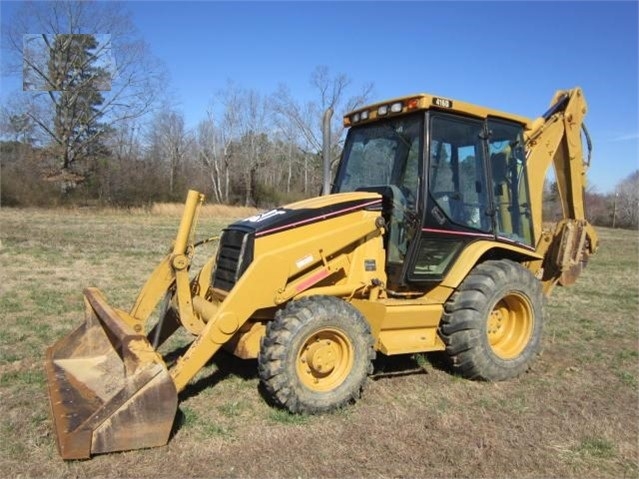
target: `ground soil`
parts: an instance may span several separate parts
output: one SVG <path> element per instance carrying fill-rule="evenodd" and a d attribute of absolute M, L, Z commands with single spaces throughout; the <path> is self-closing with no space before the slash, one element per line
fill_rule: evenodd
<path fill-rule="evenodd" d="M 294 416 L 271 406 L 261 394 L 254 361 L 242 361 L 222 354 L 202 371 L 180 396 L 179 411 L 169 444 L 165 447 L 96 456 L 92 460 L 64 462 L 58 455 L 49 412 L 43 361 L 46 348 L 82 322 L 82 288 L 92 285 L 101 288 L 112 303 L 127 310 L 143 282 L 166 251 L 177 226 L 176 216 L 144 213 L 25 210 L 0 210 L 0 415 L 0 475 L 8 477 L 438 477 L 639 477 L 639 281 L 637 232 L 601 229 L 601 248 L 575 286 L 557 289 L 547 302 L 543 349 L 530 370 L 515 380 L 496 383 L 469 381 L 452 375 L 439 354 L 379 357 L 360 402 L 336 412 L 320 416 Z M 216 234 L 229 219 L 201 218 L 200 237 Z"/>

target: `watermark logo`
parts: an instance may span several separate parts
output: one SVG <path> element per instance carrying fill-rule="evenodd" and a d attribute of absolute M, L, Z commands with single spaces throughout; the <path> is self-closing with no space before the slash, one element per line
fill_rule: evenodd
<path fill-rule="evenodd" d="M 81 91 L 110 91 L 115 69 L 115 61 L 112 51 L 111 35 L 107 34 L 24 34 L 23 39 L 23 91 L 30 91 L 66 92 Z"/>

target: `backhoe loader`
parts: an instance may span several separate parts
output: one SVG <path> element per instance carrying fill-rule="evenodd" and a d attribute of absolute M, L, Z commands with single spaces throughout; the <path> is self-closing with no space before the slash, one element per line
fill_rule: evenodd
<path fill-rule="evenodd" d="M 256 358 L 260 382 L 276 404 L 294 413 L 320 413 L 338 408 L 359 399 L 377 353 L 388 355 L 444 351 L 454 371 L 467 378 L 494 381 L 509 379 L 525 372 L 541 347 L 544 299 L 556 285 L 572 285 L 598 246 L 597 234 L 585 218 L 584 193 L 592 143 L 585 127 L 586 101 L 580 88 L 556 92 L 548 111 L 535 120 L 429 94 L 412 95 L 359 108 L 343 117 L 348 133 L 330 194 L 286 205 L 231 224 L 222 231 L 215 254 L 197 273 L 189 274 L 195 250 L 203 241 L 195 242 L 193 232 L 203 195 L 190 190 L 174 244 L 141 290 L 130 311 L 113 308 L 96 288 L 85 289 L 86 322 L 48 349 L 45 362 L 52 415 L 60 454 L 65 459 L 89 458 L 93 454 L 166 445 L 177 411 L 178 395 L 222 347 L 240 358 Z M 563 220 L 549 226 L 542 218 L 543 183 L 552 164 L 563 210 Z M 193 335 L 193 341 L 178 359 L 170 362 L 158 352 L 161 344 L 180 328 Z M 157 306 L 169 297 L 167 309 Z"/>

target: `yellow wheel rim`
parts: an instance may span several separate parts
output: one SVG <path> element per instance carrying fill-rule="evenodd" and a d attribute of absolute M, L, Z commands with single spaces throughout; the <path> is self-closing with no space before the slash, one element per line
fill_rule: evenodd
<path fill-rule="evenodd" d="M 352 343 L 343 332 L 337 329 L 329 328 L 315 332 L 305 340 L 297 355 L 296 366 L 298 376 L 305 387 L 317 392 L 324 392 L 333 390 L 343 383 L 351 371 L 354 360 L 354 356 Z"/>
<path fill-rule="evenodd" d="M 519 356 L 524 350 L 528 344 L 532 335 L 534 320 L 531 304 L 527 298 L 520 294 L 512 292 L 508 294 L 495 305 L 488 318 L 487 330 L 488 340 L 493 352 L 500 358 L 504 360 L 512 360 Z"/>

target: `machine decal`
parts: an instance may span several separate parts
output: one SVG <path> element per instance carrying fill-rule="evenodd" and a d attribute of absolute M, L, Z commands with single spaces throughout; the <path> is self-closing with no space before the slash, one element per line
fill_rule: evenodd
<path fill-rule="evenodd" d="M 433 105 L 444 108 L 452 108 L 453 104 L 452 100 L 447 99 L 438 97 L 434 97 L 433 100 Z"/>
<path fill-rule="evenodd" d="M 319 272 L 305 280 L 296 286 L 295 287 L 296 292 L 300 292 L 305 290 L 316 283 L 330 275 L 330 271 L 324 269 Z"/>
<path fill-rule="evenodd" d="M 251 223 L 258 223 L 272 218 L 281 215 L 286 214 L 286 211 L 283 209 L 277 208 L 279 209 L 274 209 L 267 212 L 250 217 L 242 220 Z"/>
<path fill-rule="evenodd" d="M 307 266 L 313 262 L 313 256 L 314 255 L 310 254 L 296 261 L 296 268 L 301 269 Z"/>
<path fill-rule="evenodd" d="M 287 214 L 269 218 L 270 221 L 266 221 L 257 228 L 252 225 L 255 229 L 255 236 L 259 237 L 275 233 L 283 230 L 290 229 L 324 220 L 330 218 L 342 215 L 374 205 L 381 204 L 381 199 L 376 199 L 343 203 L 315 209 L 293 210 L 282 210 Z"/>

